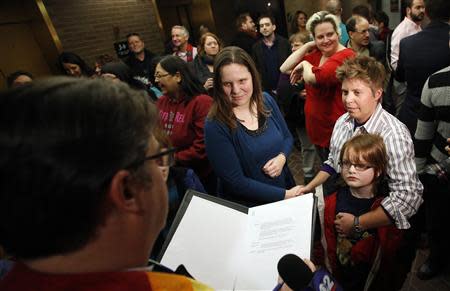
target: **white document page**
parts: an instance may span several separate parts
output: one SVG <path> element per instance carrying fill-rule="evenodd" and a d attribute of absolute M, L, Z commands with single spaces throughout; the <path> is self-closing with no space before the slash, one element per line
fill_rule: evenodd
<path fill-rule="evenodd" d="M 312 211 L 314 203 L 314 199 L 313 194 L 307 194 L 298 197 L 256 207 L 250 208 L 248 214 L 247 228 L 246 255 L 245 263 L 240 265 L 239 275 L 236 284 L 236 290 L 271 290 L 275 287 L 278 277 L 277 264 L 280 258 L 289 253 L 295 254 L 302 258 L 310 259 L 312 227 L 313 218 Z"/>
<path fill-rule="evenodd" d="M 161 261 L 162 264 L 170 268 L 175 269 L 182 263 L 191 275 L 196 279 L 218 290 L 233 290 L 235 283 L 239 265 L 243 263 L 244 257 L 245 238 L 247 230 L 247 214 L 211 201 L 204 199 L 194 195 L 170 243 Z"/>

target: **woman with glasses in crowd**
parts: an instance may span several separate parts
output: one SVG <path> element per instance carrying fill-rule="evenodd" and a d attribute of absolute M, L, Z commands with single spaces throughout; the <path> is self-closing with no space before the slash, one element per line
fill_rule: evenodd
<path fill-rule="evenodd" d="M 155 82 L 157 82 L 163 94 L 158 100 L 156 104 L 159 110 L 161 124 L 163 129 L 168 136 L 171 143 L 177 150 L 174 157 L 176 165 L 193 169 L 200 179 L 206 190 L 210 194 L 215 195 L 216 191 L 216 180 L 213 172 L 206 155 L 204 139 L 204 122 L 212 103 L 212 98 L 204 93 L 205 89 L 192 72 L 187 63 L 176 56 L 166 56 L 160 60 L 155 69 Z"/>
<path fill-rule="evenodd" d="M 251 57 L 243 49 L 236 47 L 226 47 L 216 57 L 214 68 L 214 102 L 205 125 L 205 134 L 206 150 L 210 161 L 218 178 L 218 195 L 224 198 L 248 206 L 254 206 L 294 197 L 298 194 L 299 187 L 295 183 L 287 164 L 287 158 L 292 150 L 293 139 L 274 99 L 268 94 L 262 92 L 259 74 Z"/>

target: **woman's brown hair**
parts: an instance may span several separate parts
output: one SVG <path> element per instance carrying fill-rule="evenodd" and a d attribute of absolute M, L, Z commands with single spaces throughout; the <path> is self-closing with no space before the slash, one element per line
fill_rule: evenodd
<path fill-rule="evenodd" d="M 214 34 L 210 32 L 206 32 L 201 36 L 200 41 L 198 47 L 198 54 L 200 55 L 204 55 L 205 53 L 204 46 L 205 48 L 206 40 L 208 36 L 213 38 L 217 41 L 219 48 L 219 53 L 222 48 L 222 43 L 220 39 Z"/>
<path fill-rule="evenodd" d="M 209 113 L 208 118 L 217 120 L 225 124 L 229 128 L 233 130 L 237 128 L 237 121 L 233 111 L 232 103 L 230 99 L 223 90 L 222 79 L 222 67 L 232 64 L 237 64 L 245 66 L 252 76 L 253 90 L 249 105 L 251 110 L 252 103 L 256 105 L 257 115 L 267 117 L 270 113 L 264 105 L 260 77 L 253 60 L 243 49 L 233 46 L 224 48 L 216 57 L 214 64 L 214 101 Z"/>

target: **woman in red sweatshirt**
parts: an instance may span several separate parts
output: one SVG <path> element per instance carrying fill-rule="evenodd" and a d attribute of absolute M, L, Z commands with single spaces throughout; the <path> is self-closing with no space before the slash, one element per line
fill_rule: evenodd
<path fill-rule="evenodd" d="M 199 177 L 205 188 L 209 194 L 215 195 L 216 189 L 216 178 L 208 161 L 205 150 L 204 137 L 204 122 L 207 115 L 212 104 L 212 98 L 204 93 L 204 88 L 189 68 L 187 63 L 175 56 L 167 56 L 160 60 L 155 69 L 155 80 L 159 85 L 163 94 L 157 102 L 162 126 L 169 137 L 173 146 L 177 148 L 175 155 L 175 162 L 181 166 L 192 168 Z"/>

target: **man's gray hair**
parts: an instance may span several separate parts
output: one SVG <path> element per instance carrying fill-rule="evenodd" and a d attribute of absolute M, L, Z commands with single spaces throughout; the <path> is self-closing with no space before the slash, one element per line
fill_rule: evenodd
<path fill-rule="evenodd" d="M 174 29 L 179 29 L 183 31 L 184 35 L 186 35 L 189 39 L 189 32 L 186 28 L 186 27 L 180 25 L 176 25 L 172 27 L 172 31 Z"/>

